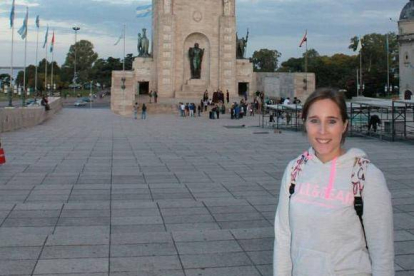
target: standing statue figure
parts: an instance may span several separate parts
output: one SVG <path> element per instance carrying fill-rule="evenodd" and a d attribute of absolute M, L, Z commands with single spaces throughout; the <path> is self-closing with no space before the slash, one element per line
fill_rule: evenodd
<path fill-rule="evenodd" d="M 245 49 L 247 45 L 248 39 L 249 31 L 247 28 L 247 33 L 246 38 L 243 38 L 243 37 L 239 39 L 236 32 L 236 58 L 239 59 L 244 59 L 245 51 Z"/>
<path fill-rule="evenodd" d="M 199 44 L 195 42 L 194 47 L 189 47 L 189 57 L 190 61 L 191 77 L 193 79 L 200 79 L 201 77 L 201 68 L 202 60 L 204 52 L 204 47 L 203 49 L 199 48 Z"/>
<path fill-rule="evenodd" d="M 148 50 L 149 52 L 149 41 L 147 37 L 147 29 L 143 28 L 142 30 L 141 47 L 141 52 L 139 56 L 142 57 L 148 57 L 150 56 Z"/>
<path fill-rule="evenodd" d="M 141 57 L 143 53 L 142 50 L 142 38 L 141 33 L 138 33 L 138 42 L 137 44 L 138 56 Z"/>

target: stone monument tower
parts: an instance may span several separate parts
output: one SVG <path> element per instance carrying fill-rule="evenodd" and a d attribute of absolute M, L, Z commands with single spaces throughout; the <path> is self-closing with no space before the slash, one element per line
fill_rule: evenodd
<path fill-rule="evenodd" d="M 398 43 L 399 41 L 399 61 L 400 83 L 400 99 L 413 99 L 414 87 L 414 0 L 410 0 L 405 6 L 401 12 L 398 24 L 399 30 Z"/>
<path fill-rule="evenodd" d="M 174 97 L 178 98 L 195 97 L 200 97 L 205 90 L 212 91 L 217 89 L 228 90 L 232 93 L 236 94 L 236 37 L 235 0 L 153 0 L 153 57 L 155 77 L 154 82 L 155 88 L 161 97 Z M 199 77 L 194 78 L 191 73 L 189 50 L 195 46 L 196 43 L 203 52 Z"/>

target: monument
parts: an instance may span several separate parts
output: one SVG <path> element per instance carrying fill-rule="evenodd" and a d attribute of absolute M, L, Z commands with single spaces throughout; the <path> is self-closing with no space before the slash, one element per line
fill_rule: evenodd
<path fill-rule="evenodd" d="M 231 98 L 246 95 L 253 95 L 257 90 L 257 83 L 261 83 L 260 88 L 267 87 L 263 83 L 265 78 L 277 77 L 278 73 L 262 74 L 253 73 L 253 64 L 246 57 L 246 51 L 249 33 L 239 39 L 236 34 L 235 0 L 153 0 L 152 31 L 151 45 L 145 44 L 146 35 L 145 28 L 138 36 L 138 57 L 135 58 L 132 71 L 113 71 L 112 76 L 111 99 L 111 109 L 116 113 L 127 115 L 132 114 L 136 94 L 146 94 L 150 91 L 157 91 L 159 98 L 194 99 L 198 100 L 202 98 L 204 91 L 208 90 L 211 96 L 214 91 L 220 90 L 224 92 L 228 90 Z M 292 83 L 292 89 L 304 87 Z M 304 79 L 301 75 L 300 82 Z M 290 93 L 296 93 L 293 89 Z"/>
<path fill-rule="evenodd" d="M 398 23 L 399 31 L 398 39 L 399 45 L 399 63 L 400 85 L 399 84 L 400 92 L 400 99 L 405 99 L 407 100 L 414 99 L 413 95 L 414 91 L 414 0 L 410 0 L 405 6 L 402 10 L 400 16 Z"/>

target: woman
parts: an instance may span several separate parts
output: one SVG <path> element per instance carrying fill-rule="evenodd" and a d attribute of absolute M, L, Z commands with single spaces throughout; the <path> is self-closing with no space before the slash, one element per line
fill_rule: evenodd
<path fill-rule="evenodd" d="M 291 161 L 285 171 L 282 182 L 275 222 L 274 276 L 297 275 L 321 276 L 340 275 L 377 276 L 394 275 L 393 221 L 390 195 L 382 172 L 369 161 L 363 151 L 358 149 L 345 150 L 342 146 L 345 140 L 348 124 L 348 117 L 344 97 L 335 90 L 325 88 L 317 90 L 310 95 L 303 107 L 302 116 L 311 148 L 299 158 Z M 360 193 L 363 203 L 361 221 L 358 216 L 354 204 Z M 353 187 L 354 177 L 358 177 L 364 185 Z M 366 165 L 359 172 L 355 174 L 355 170 L 362 163 Z M 365 181 L 361 180 L 360 172 L 364 173 Z"/>

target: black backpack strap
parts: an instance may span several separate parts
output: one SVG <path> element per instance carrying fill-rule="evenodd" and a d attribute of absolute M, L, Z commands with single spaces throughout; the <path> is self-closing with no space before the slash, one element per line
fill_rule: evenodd
<path fill-rule="evenodd" d="M 293 194 L 294 194 L 295 190 L 296 181 L 299 174 L 303 169 L 303 167 L 307 162 L 309 159 L 309 152 L 306 151 L 298 158 L 297 159 L 293 165 L 291 171 L 291 183 L 289 189 L 289 200 Z"/>
<path fill-rule="evenodd" d="M 351 182 L 353 186 L 354 202 L 354 208 L 358 216 L 361 223 L 364 234 L 365 240 L 366 242 L 366 238 L 365 231 L 363 221 L 363 202 L 362 195 L 364 188 L 366 177 L 365 179 L 366 170 L 367 172 L 367 167 L 370 162 L 367 158 L 361 158 L 357 157 L 355 161 L 351 178 Z"/>

